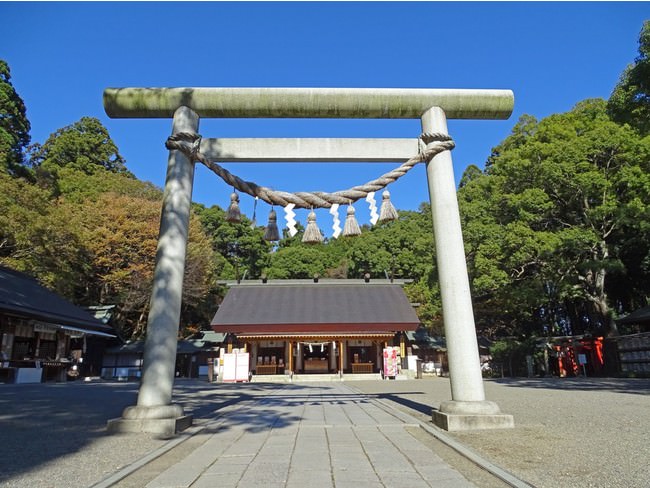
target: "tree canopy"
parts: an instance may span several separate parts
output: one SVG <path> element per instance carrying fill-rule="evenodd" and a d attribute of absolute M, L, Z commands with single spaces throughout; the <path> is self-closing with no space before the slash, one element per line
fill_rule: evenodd
<path fill-rule="evenodd" d="M 43 145 L 31 146 L 29 162 L 22 157 L 29 140 L 29 123 L 26 118 L 24 105 L 9 82 L 9 68 L 3 60 L 0 64 L 0 101 L 3 107 L 0 122 L 0 146 L 3 168 L 0 174 L 0 263 L 31 274 L 47 287 L 80 305 L 112 304 L 118 306 L 114 325 L 124 339 L 143 336 L 151 291 L 163 191 L 150 184 L 139 181 L 128 171 L 124 159 L 104 126 L 97 119 L 86 117 L 53 133 Z M 213 252 L 210 239 L 197 218 L 193 215 L 190 225 L 182 314 L 183 326 L 203 325 L 214 311 L 216 304 L 215 265 L 218 261 Z"/>
<path fill-rule="evenodd" d="M 648 245 L 639 246 L 639 238 L 647 241 L 647 227 L 650 198 L 650 141 L 642 138 L 627 126 L 618 125 L 609 118 L 604 100 L 585 100 L 568 113 L 551 115 L 540 122 L 529 116 L 522 117 L 506 140 L 494 149 L 482 176 L 472 168 L 458 194 L 464 221 L 466 247 L 477 304 L 477 316 L 484 329 L 499 329 L 504 333 L 562 333 L 615 331 L 613 317 L 618 308 L 639 305 L 640 298 L 648 293 L 647 285 L 639 290 L 639 264 L 648 258 Z M 612 287 L 609 282 L 628 283 L 626 288 Z"/>
<path fill-rule="evenodd" d="M 12 85 L 10 69 L 6 61 L 0 59 L 0 171 L 7 171 L 13 173 L 21 169 L 24 161 L 24 150 L 30 142 L 30 124 L 27 118 L 25 104 Z"/>
<path fill-rule="evenodd" d="M 619 123 L 626 123 L 637 130 L 643 135 L 650 135 L 650 20 L 644 22 L 639 38 L 639 56 L 624 71 L 608 102 L 608 110 L 613 120 Z"/>
<path fill-rule="evenodd" d="M 116 145 L 105 128 L 98 119 L 90 117 L 82 117 L 79 121 L 58 130 L 49 137 L 43 145 L 36 144 L 31 148 L 30 161 L 32 166 L 51 173 L 56 173 L 59 168 L 69 168 L 78 170 L 90 175 L 102 169 L 118 173 L 130 174 L 126 168 L 124 159 L 119 153 Z"/>

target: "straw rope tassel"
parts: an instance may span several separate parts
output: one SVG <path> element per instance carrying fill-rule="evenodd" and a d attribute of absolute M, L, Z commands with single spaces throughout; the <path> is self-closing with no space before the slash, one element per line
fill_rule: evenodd
<path fill-rule="evenodd" d="M 316 215 L 312 209 L 308 216 L 308 222 L 302 240 L 303 243 L 313 244 L 322 243 L 323 241 L 323 236 L 320 231 L 316 223 Z"/>
<path fill-rule="evenodd" d="M 399 216 L 397 212 L 392 204 L 390 200 L 390 192 L 386 189 L 382 194 L 382 202 L 380 210 L 379 222 L 384 222 L 397 220 Z"/>
<path fill-rule="evenodd" d="M 361 231 L 358 223 L 355 217 L 355 210 L 353 206 L 349 204 L 347 211 L 346 221 L 344 226 L 343 235 L 347 237 L 350 236 L 357 236 L 361 234 Z"/>
<path fill-rule="evenodd" d="M 268 241 L 279 241 L 280 239 L 279 230 L 277 224 L 277 215 L 275 211 L 272 206 L 269 216 L 268 223 L 265 230 L 264 239 Z"/>
<path fill-rule="evenodd" d="M 241 222 L 241 213 L 239 205 L 239 196 L 234 190 L 230 197 L 231 202 L 227 210 L 225 220 L 232 223 L 237 223 Z"/>

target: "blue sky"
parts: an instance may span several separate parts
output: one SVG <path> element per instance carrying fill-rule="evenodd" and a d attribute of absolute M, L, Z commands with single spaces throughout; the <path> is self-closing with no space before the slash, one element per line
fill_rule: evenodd
<path fill-rule="evenodd" d="M 178 3 L 174 2 L 60 3 L 0 2 L 3 29 L 0 56 L 9 63 L 15 88 L 26 103 L 33 142 L 42 142 L 53 132 L 86 116 L 98 117 L 108 129 L 130 169 L 139 178 L 163 187 L 167 156 L 164 143 L 172 128 L 170 119 L 108 119 L 102 107 L 102 94 L 105 87 L 148 86 L 461 88 L 510 89 L 516 94 L 513 116 L 507 121 L 449 121 L 449 129 L 458 147 L 452 152 L 457 182 L 469 163 L 482 167 L 492 148 L 505 138 L 522 113 L 542 117 L 569 110 L 584 98 L 609 96 L 625 66 L 637 56 L 639 34 L 643 21 L 650 18 L 650 5 L 646 2 L 555 2 L 551 3 L 485 2 L 290 2 Z M 417 137 L 421 131 L 418 120 L 205 120 L 199 130 L 204 137 Z M 291 191 L 336 191 L 372 180 L 396 165 L 374 164 L 255 164 L 226 165 L 239 176 L 276 189 Z M 422 164 L 389 188 L 397 209 L 414 209 L 429 198 Z M 228 206 L 230 187 L 198 165 L 193 200 L 208 205 Z M 359 223 L 366 223 L 369 217 L 365 201 L 356 204 Z M 319 226 L 330 235 L 330 218 L 323 210 L 318 217 Z M 251 216 L 253 199 L 242 195 L 242 210 Z M 258 222 L 266 222 L 266 204 L 258 206 Z M 307 214 L 298 212 L 298 219 L 305 223 Z"/>

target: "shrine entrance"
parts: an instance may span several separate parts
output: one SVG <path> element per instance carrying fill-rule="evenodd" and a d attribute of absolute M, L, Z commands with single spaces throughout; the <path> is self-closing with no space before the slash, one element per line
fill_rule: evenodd
<path fill-rule="evenodd" d="M 447 131 L 447 119 L 507 119 L 513 111 L 514 97 L 510 90 L 313 88 L 109 88 L 104 91 L 104 108 L 110 117 L 173 118 L 172 133 L 165 146 L 170 150 L 145 348 L 143 374 L 137 404 L 126 408 L 121 418 L 109 424 L 109 430 L 161 432 L 171 434 L 189 425 L 191 419 L 184 414 L 182 406 L 172 403 L 175 358 L 195 162 L 200 162 L 217 174 L 230 186 L 272 205 L 284 208 L 290 234 L 296 233 L 294 208 L 330 208 L 337 228 L 338 205 L 348 205 L 346 224 L 347 235 L 359 234 L 351 204 L 362 198 L 373 200 L 374 193 L 394 181 L 419 162 L 424 162 L 430 198 L 450 373 L 452 401 L 442 403 L 439 410 L 432 411 L 433 421 L 447 430 L 457 430 L 514 426 L 512 416 L 502 414 L 497 404 L 485 400 L 451 155 L 454 144 Z M 406 139 L 204 139 L 198 134 L 199 117 L 242 118 L 382 118 L 420 119 L 422 128 L 420 136 Z M 402 162 L 401 167 L 370 182 L 337 192 L 286 193 L 244 181 L 220 167 L 218 161 L 294 162 Z M 311 212 L 302 242 L 316 242 L 322 238 Z M 278 218 L 271 208 L 267 237 L 278 238 L 271 224 Z M 228 213 L 236 216 L 238 195 L 234 193 Z M 386 215 L 396 217 L 386 204 Z"/>
<path fill-rule="evenodd" d="M 305 373 L 316 373 L 325 374 L 337 371 L 331 368 L 332 365 L 330 361 L 330 344 L 325 342 L 301 342 L 298 350 L 302 352 L 301 357 L 297 359 L 302 363 L 302 369 L 298 372 Z M 334 364 L 334 368 L 336 368 L 336 361 Z M 335 355 L 331 357 L 335 359 Z"/>

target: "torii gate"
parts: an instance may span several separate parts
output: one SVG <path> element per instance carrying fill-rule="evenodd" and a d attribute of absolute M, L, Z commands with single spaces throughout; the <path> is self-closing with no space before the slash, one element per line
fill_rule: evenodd
<path fill-rule="evenodd" d="M 515 95 L 508 90 L 318 88 L 107 88 L 104 93 L 104 109 L 111 118 L 173 118 L 172 134 L 198 132 L 199 118 L 420 118 L 424 133 L 447 133 L 447 119 L 507 119 L 512 113 Z M 191 417 L 184 415 L 182 406 L 171 402 L 194 171 L 194 162 L 178 150 L 170 149 L 145 347 L 143 370 L 137 405 L 126 408 L 121 419 L 109 420 L 108 431 L 144 431 L 170 435 L 191 425 Z M 449 363 L 452 399 L 432 412 L 434 423 L 447 430 L 514 427 L 513 416 L 501 413 L 496 404 L 485 399 L 451 156 L 450 151 L 442 151 L 425 162 L 430 197 Z M 418 139 L 219 139 L 200 140 L 200 152 L 213 161 L 304 162 L 401 162 L 418 153 Z"/>

